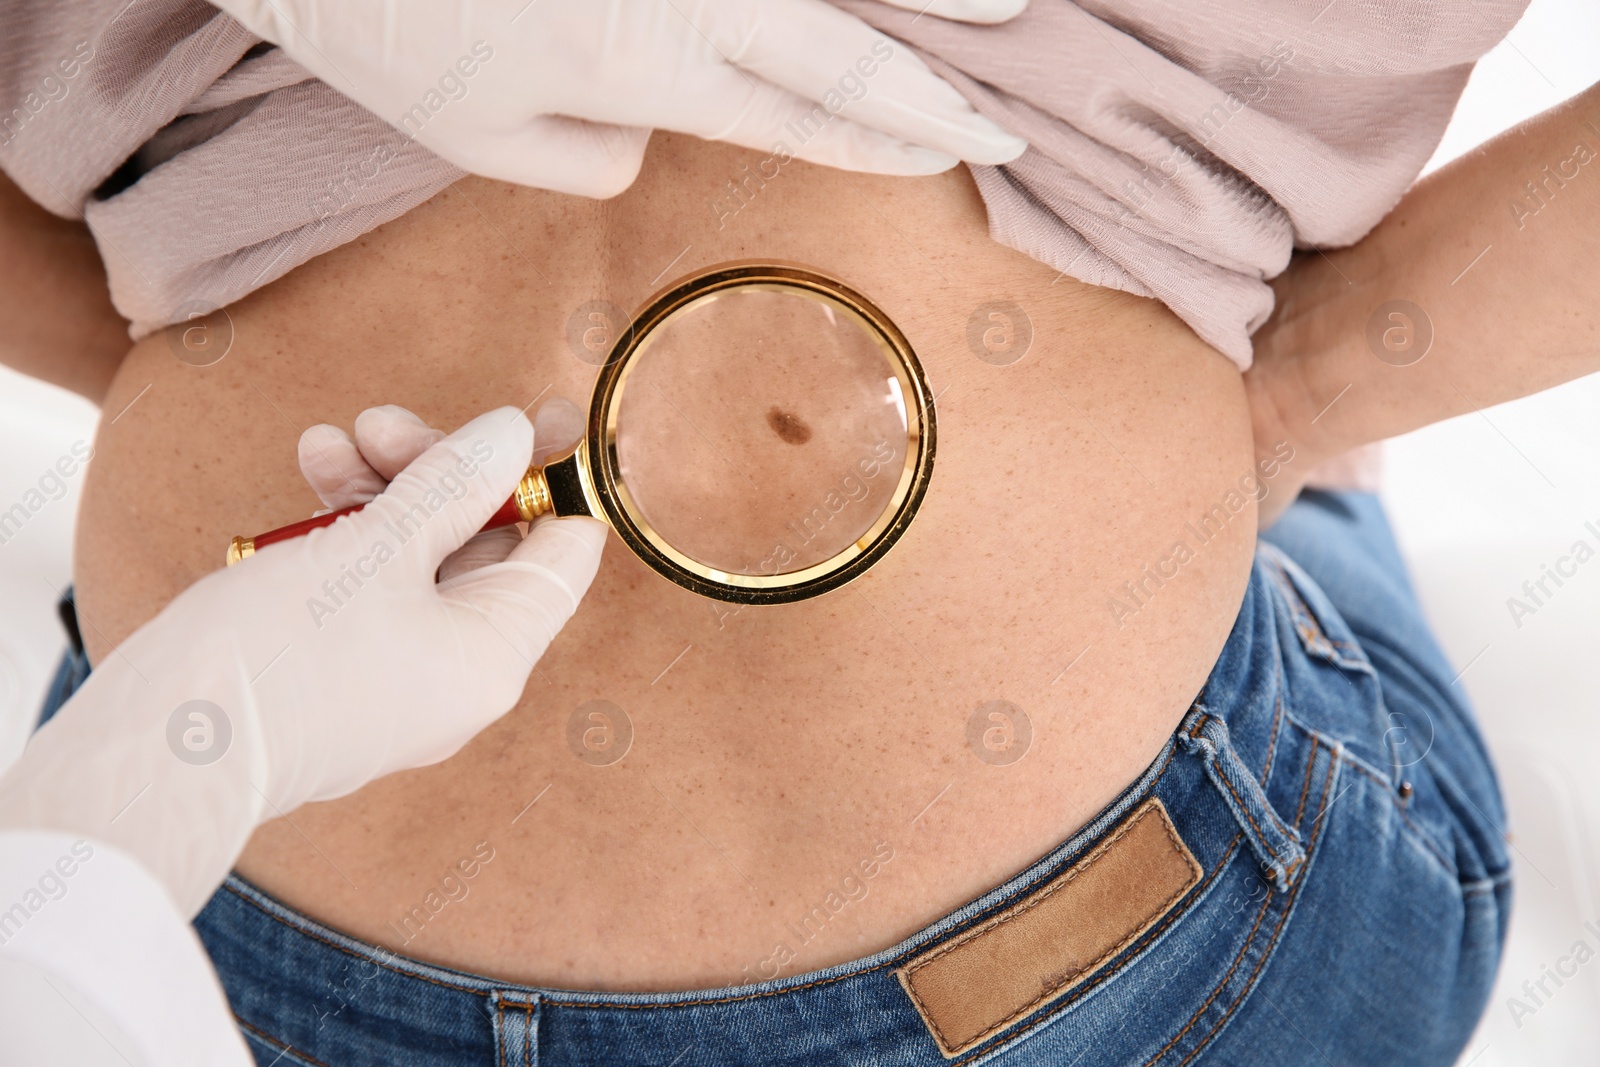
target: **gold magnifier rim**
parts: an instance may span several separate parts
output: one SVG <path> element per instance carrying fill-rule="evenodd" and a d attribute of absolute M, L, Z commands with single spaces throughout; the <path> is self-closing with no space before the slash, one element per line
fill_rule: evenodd
<path fill-rule="evenodd" d="M 912 346 L 892 320 L 870 300 L 841 281 L 811 269 L 794 265 L 763 262 L 716 265 L 671 285 L 645 305 L 607 355 L 592 394 L 581 461 L 588 475 L 586 487 L 623 543 L 655 571 L 684 588 L 727 603 L 770 604 L 800 601 L 845 585 L 875 565 L 905 534 L 928 489 L 937 441 L 935 412 L 926 376 Z M 806 296 L 843 312 L 876 339 L 901 389 L 908 417 L 905 459 L 889 503 L 877 520 L 856 540 L 827 559 L 795 571 L 753 575 L 721 570 L 689 557 L 669 544 L 645 518 L 619 476 L 616 437 L 617 400 L 625 388 L 633 358 L 647 347 L 653 331 L 674 317 L 732 290 L 778 291 Z"/>

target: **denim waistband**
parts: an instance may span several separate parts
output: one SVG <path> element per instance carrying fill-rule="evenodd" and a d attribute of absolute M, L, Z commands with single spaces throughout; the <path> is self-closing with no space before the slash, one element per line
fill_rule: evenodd
<path fill-rule="evenodd" d="M 1210 684 L 1155 761 L 1118 799 L 1058 849 L 1003 885 L 885 952 L 829 969 L 755 985 L 681 993 L 601 994 L 512 985 L 403 958 L 337 933 L 287 908 L 235 876 L 196 922 L 224 977 L 236 1014 L 267 1062 L 280 1055 L 289 1063 L 415 1062 L 461 1064 L 717 1063 L 974 1063 L 1008 1056 L 1049 1028 L 1053 1056 L 1082 1065 L 1180 1061 L 1208 1043 L 1247 995 L 1295 905 L 1298 887 L 1316 856 L 1317 817 L 1334 793 L 1340 762 L 1318 737 L 1290 725 L 1281 692 L 1282 640 L 1293 633 L 1281 575 L 1266 557 L 1256 566 L 1244 607 Z M 1107 839 L 1139 805 L 1156 798 L 1200 868 L 1197 882 L 1155 923 L 1085 974 L 1066 995 L 1049 998 L 954 1055 L 945 1055 L 896 974 L 904 965 L 1037 893 Z"/>
<path fill-rule="evenodd" d="M 594 993 L 506 983 L 402 957 L 318 924 L 235 875 L 195 921 L 260 1064 L 590 1065 L 805 1064 L 1069 1064 L 1075 1067 L 1207 1063 L 1448 1063 L 1467 1036 L 1494 970 L 1506 907 L 1506 862 L 1495 846 L 1497 806 L 1478 822 L 1463 813 L 1497 805 L 1493 781 L 1471 734 L 1447 728 L 1458 715 L 1440 685 L 1422 686 L 1405 713 L 1440 723 L 1427 760 L 1410 762 L 1399 746 L 1379 676 L 1362 643 L 1312 578 L 1281 550 L 1261 544 L 1235 625 L 1202 691 L 1171 738 L 1141 777 L 1070 839 L 1012 879 L 884 952 L 815 972 L 739 987 L 671 993 Z M 1156 805 L 1194 866 L 1179 893 L 1088 965 L 1042 982 L 1037 999 L 953 1034 L 913 996 L 913 969 L 1024 913 L 1089 864 Z"/>

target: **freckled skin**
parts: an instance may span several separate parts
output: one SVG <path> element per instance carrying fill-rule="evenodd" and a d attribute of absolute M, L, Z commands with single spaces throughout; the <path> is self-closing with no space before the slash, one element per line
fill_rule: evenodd
<path fill-rule="evenodd" d="M 774 406 L 769 411 L 767 415 L 768 424 L 779 438 L 790 444 L 803 445 L 812 438 L 812 429 L 799 417 Z"/>
<path fill-rule="evenodd" d="M 226 358 L 204 369 L 181 364 L 160 334 L 134 346 L 104 403 L 125 417 L 101 425 L 84 489 L 74 573 L 93 662 L 220 561 L 229 538 L 307 516 L 319 505 L 295 469 L 296 430 L 324 420 L 348 428 L 363 407 L 395 402 L 448 429 L 496 406 L 561 395 L 585 407 L 596 369 L 567 348 L 571 313 L 592 299 L 637 308 L 663 284 L 716 263 L 760 258 L 808 265 L 842 279 L 880 304 L 915 346 L 938 400 L 938 458 L 927 498 L 903 541 L 858 582 L 810 602 L 734 611 L 671 586 L 611 540 L 592 590 L 531 676 L 520 704 L 453 757 L 263 825 L 239 862 L 240 873 L 290 905 L 343 932 L 418 958 L 514 982 L 578 989 L 689 990 L 751 981 L 780 939 L 883 842 L 895 855 L 782 973 L 810 971 L 880 951 L 1001 883 L 1056 846 L 1145 769 L 1197 694 L 1234 620 L 1255 539 L 1253 512 L 1239 514 L 1136 614 L 1117 624 L 1106 608 L 1254 463 L 1240 374 L 1155 302 L 1082 285 L 990 240 L 982 202 L 964 169 L 920 179 L 852 175 L 792 162 L 724 226 L 705 201 L 766 154 L 657 134 L 635 187 L 599 202 L 467 178 L 394 222 L 304 265 L 229 309 L 236 341 Z M 1027 309 L 1035 349 L 1017 364 L 994 368 L 966 348 L 972 310 L 1002 297 Z M 974 759 L 965 736 L 972 709 L 999 698 L 1025 709 L 1035 732 L 1025 758 L 1001 768 Z M 568 718 L 591 699 L 611 700 L 632 720 L 632 749 L 610 766 L 587 765 L 566 747 Z M 496 851 L 470 888 L 406 944 L 391 927 L 482 840 Z M 774 434 L 810 429 L 815 450 L 833 429 L 778 420 Z"/>

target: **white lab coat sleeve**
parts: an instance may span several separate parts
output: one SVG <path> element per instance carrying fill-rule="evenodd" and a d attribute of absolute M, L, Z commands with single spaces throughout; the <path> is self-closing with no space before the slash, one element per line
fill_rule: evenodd
<path fill-rule="evenodd" d="M 101 841 L 53 830 L 0 829 L 0 959 L 29 965 L 88 1002 L 113 1021 L 147 1067 L 249 1067 L 253 1062 L 201 942 L 159 880 L 132 857 Z M 19 1006 L 0 1002 L 0 1035 L 11 1028 L 6 1016 Z"/>

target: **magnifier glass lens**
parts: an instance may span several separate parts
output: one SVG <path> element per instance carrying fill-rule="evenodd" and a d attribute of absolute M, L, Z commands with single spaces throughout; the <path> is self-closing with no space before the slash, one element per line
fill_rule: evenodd
<path fill-rule="evenodd" d="M 768 575 L 797 571 L 831 558 L 867 534 L 892 503 L 905 466 L 908 440 L 907 400 L 882 340 L 844 308 L 813 294 L 791 289 L 752 286 L 725 290 L 683 307 L 643 339 L 613 404 L 618 481 L 633 507 L 663 541 L 704 566 L 735 574 Z"/>

